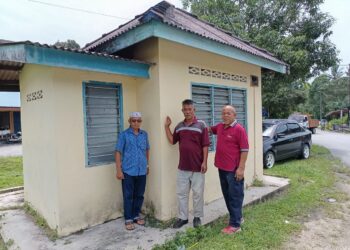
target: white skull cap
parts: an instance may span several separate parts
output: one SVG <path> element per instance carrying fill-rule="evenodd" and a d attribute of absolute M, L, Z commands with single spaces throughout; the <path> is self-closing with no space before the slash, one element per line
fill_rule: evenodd
<path fill-rule="evenodd" d="M 129 116 L 131 118 L 141 118 L 142 116 L 140 112 L 131 112 Z"/>

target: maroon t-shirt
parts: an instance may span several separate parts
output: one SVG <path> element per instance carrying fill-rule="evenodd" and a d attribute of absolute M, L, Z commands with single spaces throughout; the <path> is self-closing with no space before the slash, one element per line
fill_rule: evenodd
<path fill-rule="evenodd" d="M 191 124 L 187 125 L 186 126 L 185 122 L 180 122 L 176 127 L 173 136 L 173 144 L 179 142 L 179 146 L 180 158 L 178 167 L 180 170 L 197 172 L 201 172 L 201 165 L 203 161 L 203 147 L 208 147 L 210 143 L 209 141 L 208 130 L 204 121 L 198 120 L 195 118 Z"/>
<path fill-rule="evenodd" d="M 226 128 L 224 124 L 220 123 L 215 126 L 211 127 L 212 132 L 217 135 L 217 142 L 215 158 L 215 166 L 220 169 L 227 171 L 235 171 L 239 165 L 241 152 L 249 151 L 248 137 L 244 128 L 236 121 Z"/>

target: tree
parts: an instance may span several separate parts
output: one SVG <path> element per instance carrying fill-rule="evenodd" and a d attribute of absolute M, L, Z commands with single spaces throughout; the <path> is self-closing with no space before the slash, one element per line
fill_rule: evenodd
<path fill-rule="evenodd" d="M 58 47 L 62 47 L 72 49 L 80 49 L 80 45 L 74 40 L 69 39 L 66 41 L 58 41 L 54 44 L 53 45 Z"/>
<path fill-rule="evenodd" d="M 307 80 L 318 75 L 338 63 L 336 46 L 328 39 L 332 33 L 330 29 L 334 21 L 332 17 L 325 13 L 321 12 L 319 7 L 323 0 L 208 0 L 183 0 L 184 8 L 188 9 L 197 16 L 231 32 L 235 35 L 271 52 L 290 65 L 290 75 L 267 72 L 263 72 L 263 106 L 268 109 L 271 117 L 285 117 L 301 103 L 306 102 L 307 92 L 298 86 L 304 86 Z"/>
<path fill-rule="evenodd" d="M 309 93 L 309 99 L 308 101 L 311 113 L 316 117 L 324 117 L 324 115 L 331 111 L 336 110 L 347 107 L 349 102 L 349 98 L 347 90 L 348 88 L 348 83 L 349 77 L 344 77 L 341 73 L 340 75 L 338 70 L 334 70 L 331 75 L 325 74 L 318 76 L 320 77 L 315 78 L 311 85 Z"/>

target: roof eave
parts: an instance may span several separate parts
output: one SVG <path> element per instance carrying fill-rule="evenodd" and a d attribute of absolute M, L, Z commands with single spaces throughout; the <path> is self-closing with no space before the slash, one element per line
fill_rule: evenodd
<path fill-rule="evenodd" d="M 81 53 L 60 49 L 48 47 L 36 46 L 33 44 L 29 44 L 25 42 L 20 43 L 4 44 L 0 45 L 0 60 L 17 62 L 29 64 L 34 64 L 80 70 L 85 70 L 106 73 L 125 75 L 127 76 L 145 78 L 149 78 L 149 69 L 151 64 L 120 59 Z"/>
<path fill-rule="evenodd" d="M 192 47 L 203 50 L 248 63 L 252 64 L 277 72 L 285 74 L 289 74 L 289 67 L 286 63 L 273 61 L 250 53 L 226 44 L 221 43 L 181 29 L 176 27 L 171 26 L 160 21 L 154 20 L 150 20 L 150 21 L 139 25 L 129 30 L 123 34 L 113 39 L 98 46 L 98 51 L 103 51 L 110 54 L 114 54 L 118 51 L 138 43 L 151 37 L 156 37 L 168 40 Z"/>

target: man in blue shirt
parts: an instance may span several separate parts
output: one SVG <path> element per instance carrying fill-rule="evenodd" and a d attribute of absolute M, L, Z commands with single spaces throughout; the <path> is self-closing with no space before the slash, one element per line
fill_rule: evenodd
<path fill-rule="evenodd" d="M 149 163 L 149 149 L 150 149 L 147 132 L 140 129 L 142 121 L 141 112 L 133 112 L 130 114 L 129 121 L 130 127 L 124 131 L 120 133 L 115 149 L 116 151 L 115 155 L 117 174 L 116 176 L 118 180 L 122 180 L 122 186 L 124 207 L 125 227 L 127 230 L 131 230 L 135 229 L 134 223 L 140 225 L 144 225 L 145 223 L 144 219 L 140 217 L 140 213 L 143 202 L 146 182 L 146 176 L 149 172 L 148 161 Z"/>

